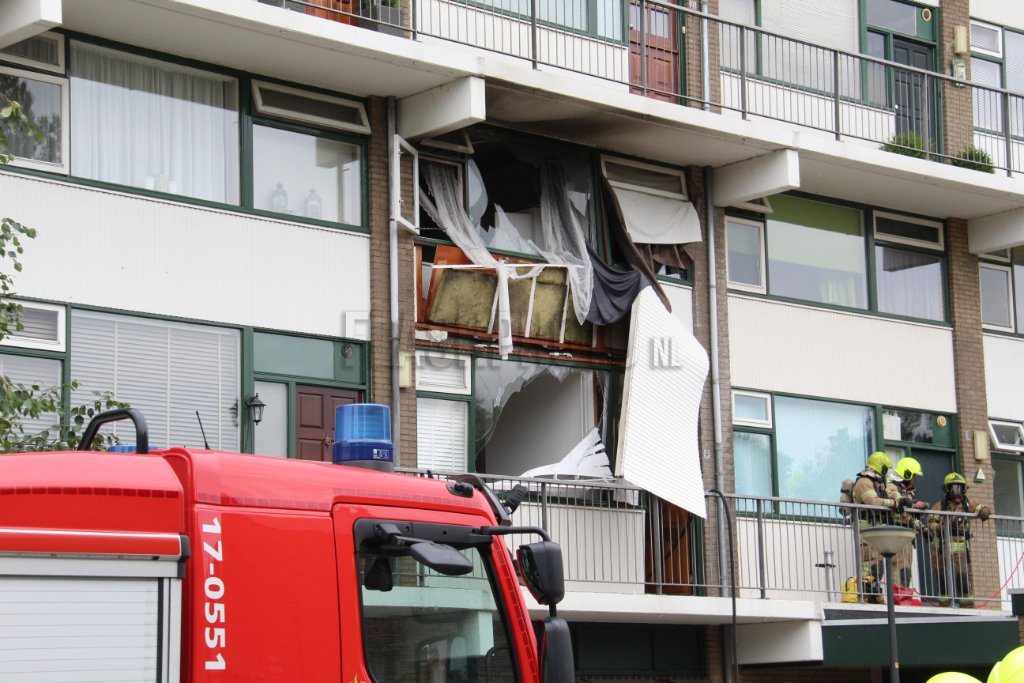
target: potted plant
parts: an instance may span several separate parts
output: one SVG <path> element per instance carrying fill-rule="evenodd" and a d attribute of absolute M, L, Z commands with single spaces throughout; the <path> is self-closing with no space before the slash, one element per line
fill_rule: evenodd
<path fill-rule="evenodd" d="M 967 144 L 951 162 L 955 166 L 976 170 L 988 173 L 994 173 L 995 171 L 991 155 L 986 151 L 977 147 L 972 144 Z"/>
<path fill-rule="evenodd" d="M 360 0 L 359 5 L 360 9 L 359 14 L 361 18 L 360 25 L 377 31 L 400 36 L 404 35 L 402 16 L 402 0 Z"/>
<path fill-rule="evenodd" d="M 929 154 L 934 152 L 934 146 L 929 144 L 927 149 L 924 141 L 921 135 L 916 132 L 905 132 L 893 135 L 891 139 L 879 148 L 885 151 L 896 153 L 916 158 L 928 158 Z"/>

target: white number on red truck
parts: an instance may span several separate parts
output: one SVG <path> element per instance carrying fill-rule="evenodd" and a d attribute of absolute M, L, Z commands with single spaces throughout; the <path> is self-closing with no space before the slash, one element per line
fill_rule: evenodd
<path fill-rule="evenodd" d="M 226 660 L 223 651 L 226 647 L 226 615 L 225 604 L 221 601 L 225 592 L 225 585 L 223 579 L 217 575 L 223 559 L 223 549 L 219 517 L 213 517 L 212 521 L 201 526 L 204 555 L 202 562 L 206 563 L 207 577 L 204 582 L 204 610 L 206 621 L 210 625 L 204 629 L 204 641 L 209 653 L 204 665 L 206 670 L 226 670 Z"/>

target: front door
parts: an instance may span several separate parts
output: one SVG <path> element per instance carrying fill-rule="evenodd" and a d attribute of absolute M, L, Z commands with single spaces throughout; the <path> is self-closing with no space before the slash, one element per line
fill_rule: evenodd
<path fill-rule="evenodd" d="M 681 14 L 658 6 L 653 6 L 642 0 L 630 0 L 630 73 L 632 92 L 667 101 L 677 102 L 681 94 L 680 42 L 682 34 L 680 30 Z"/>
<path fill-rule="evenodd" d="M 355 403 L 360 400 L 360 392 L 356 390 L 325 388 L 301 385 L 296 387 L 296 457 L 307 460 L 330 461 L 334 436 L 335 420 L 335 408 L 340 405 Z"/>
<path fill-rule="evenodd" d="M 928 79 L 923 74 L 895 69 L 893 81 L 893 101 L 895 112 L 896 134 L 917 134 L 927 150 L 937 149 L 936 130 L 936 79 Z M 935 71 L 934 47 L 893 37 L 893 61 L 922 70 Z"/>

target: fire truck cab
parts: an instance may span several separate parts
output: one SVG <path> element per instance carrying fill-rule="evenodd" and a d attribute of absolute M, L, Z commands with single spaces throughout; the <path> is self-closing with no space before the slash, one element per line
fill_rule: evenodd
<path fill-rule="evenodd" d="M 328 464 L 183 448 L 147 452 L 144 418 L 135 411 L 113 411 L 136 420 L 137 453 L 68 452 L 13 454 L 0 457 L 0 671 L 14 680 L 288 681 L 337 683 L 573 680 L 573 667 L 567 625 L 553 613 L 563 589 L 560 550 L 539 529 L 511 526 L 505 505 L 474 477 L 454 482 Z M 532 625 L 519 588 L 521 579 L 553 615 Z M 513 563 L 502 536 L 541 533 L 543 540 L 521 546 Z"/>

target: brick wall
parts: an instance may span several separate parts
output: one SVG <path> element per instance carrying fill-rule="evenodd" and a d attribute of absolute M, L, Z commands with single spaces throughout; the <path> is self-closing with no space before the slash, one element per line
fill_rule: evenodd
<path fill-rule="evenodd" d="M 965 146 L 973 142 L 973 124 L 972 89 L 968 87 L 958 87 L 944 82 L 942 86 L 943 120 L 943 152 L 952 156 L 958 155 Z M 956 26 L 969 27 L 969 0 L 943 0 L 939 17 L 939 69 L 942 73 L 951 74 L 951 63 L 955 56 L 953 52 L 954 30 Z M 969 78 L 970 59 L 966 58 Z"/>
<path fill-rule="evenodd" d="M 978 258 L 967 251 L 967 222 L 959 219 L 949 219 L 947 223 L 951 310 L 952 314 L 959 444 L 962 472 L 970 486 L 969 498 L 973 503 L 992 503 L 993 497 L 993 474 L 990 462 L 978 462 L 975 457 L 974 434 L 980 431 L 987 435 L 988 421 L 981 312 Z M 985 524 L 975 522 L 973 526 L 972 561 L 975 595 L 983 600 L 997 593 L 999 586 L 999 574 L 993 522 Z M 976 483 L 973 478 L 980 467 L 987 474 L 984 482 Z M 987 606 L 998 610 L 1000 603 L 994 602 Z"/>
<path fill-rule="evenodd" d="M 369 193 L 371 306 L 371 385 L 373 402 L 392 404 L 391 345 L 389 213 L 389 170 L 387 124 L 387 101 L 381 98 L 371 98 L 368 104 L 368 114 L 373 132 L 368 151 Z M 414 300 L 414 246 L 411 234 L 400 227 L 398 246 L 400 350 L 412 362 L 415 317 Z M 400 389 L 400 465 L 412 467 L 416 465 L 416 401 L 414 388 Z M 403 167 L 403 196 L 407 205 L 412 195 L 411 176 Z"/>

